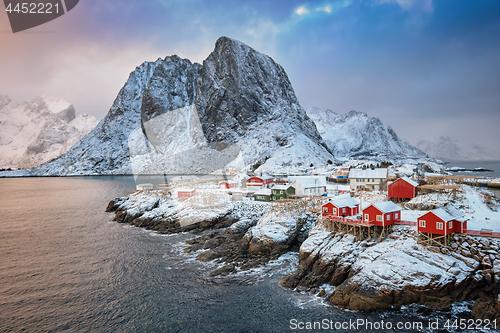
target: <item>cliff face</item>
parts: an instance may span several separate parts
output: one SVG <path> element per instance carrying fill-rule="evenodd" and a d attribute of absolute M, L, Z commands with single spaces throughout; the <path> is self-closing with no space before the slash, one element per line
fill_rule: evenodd
<path fill-rule="evenodd" d="M 282 279 L 281 284 L 286 287 L 307 290 L 321 288 L 325 285 L 335 286 L 334 291 L 325 297 L 331 304 L 354 310 L 370 311 L 398 307 L 415 303 L 436 308 L 445 308 L 456 302 L 476 300 L 483 291 L 492 292 L 498 290 L 500 273 L 498 269 L 500 256 L 494 254 L 499 245 L 497 241 L 485 239 L 474 239 L 468 236 L 453 236 L 452 243 L 448 249 L 422 246 L 416 242 L 416 232 L 401 227 L 392 232 L 388 238 L 382 241 L 364 240 L 351 234 L 341 233 L 331 233 L 318 224 L 310 233 L 308 239 L 302 243 L 300 250 L 300 268 L 295 272 Z"/>
<path fill-rule="evenodd" d="M 33 170 L 30 174 L 39 175 L 99 174 L 120 174 L 168 172 L 183 173 L 202 173 L 219 169 L 237 157 L 241 166 L 258 162 L 261 166 L 259 171 L 280 172 L 283 167 L 296 169 L 302 165 L 325 163 L 333 157 L 327 149 L 313 123 L 299 105 L 290 82 L 284 70 L 270 58 L 239 42 L 222 36 L 217 42 L 214 50 L 202 65 L 174 56 L 152 62 L 145 62 L 133 72 L 119 93 L 105 119 L 88 135 L 76 145 L 64 156 Z M 212 163 L 209 168 L 203 168 L 209 159 Z M 157 167 L 161 159 L 162 168 Z"/>

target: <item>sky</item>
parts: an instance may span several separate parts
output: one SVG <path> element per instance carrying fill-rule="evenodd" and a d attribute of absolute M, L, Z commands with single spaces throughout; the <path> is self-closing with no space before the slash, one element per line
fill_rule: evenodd
<path fill-rule="evenodd" d="M 23 32 L 12 33 L 4 6 L 0 3 L 0 92 L 20 102 L 44 94 L 61 97 L 72 103 L 78 113 L 88 113 L 100 118 L 104 117 L 131 71 L 143 62 L 174 54 L 201 63 L 213 49 L 218 36 L 227 36 L 241 41 L 272 58 L 284 67 L 292 83 L 299 101 L 304 108 L 315 106 L 342 114 L 352 110 L 362 111 L 392 127 L 401 138 L 412 143 L 422 139 L 432 140 L 445 136 L 460 142 L 481 144 L 492 150 L 500 150 L 500 0 L 339 0 L 335 1 L 255 0 L 251 1 L 151 0 L 81 0 L 73 10 L 55 20 Z"/>

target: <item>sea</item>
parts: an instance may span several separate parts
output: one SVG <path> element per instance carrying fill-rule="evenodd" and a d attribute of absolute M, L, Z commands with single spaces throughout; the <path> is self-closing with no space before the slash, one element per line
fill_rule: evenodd
<path fill-rule="evenodd" d="M 449 162 L 445 162 L 445 168 L 459 167 L 468 169 L 472 170 L 476 168 L 482 168 L 487 169 L 492 171 L 483 171 L 479 172 L 469 171 L 462 171 L 452 172 L 452 174 L 457 175 L 468 175 L 487 178 L 500 178 L 500 161 L 453 161 Z M 498 200 L 500 200 L 500 188 L 488 188 L 489 191 L 493 192 Z"/>
<path fill-rule="evenodd" d="M 125 176 L 103 177 L 30 178 L 0 179 L 0 332 L 311 332 L 460 332 L 468 331 L 443 326 L 456 320 L 471 320 L 471 303 L 460 303 L 443 310 L 432 310 L 419 306 L 369 313 L 344 310 L 328 305 L 323 299 L 307 293 L 301 293 L 282 288 L 279 283 L 280 279 L 297 268 L 297 253 L 291 252 L 261 268 L 227 277 L 210 277 L 209 272 L 217 267 L 218 263 L 202 263 L 195 260 L 193 255 L 183 255 L 184 242 L 194 236 L 188 233 L 161 235 L 147 230 L 113 222 L 113 214 L 104 212 L 109 200 L 135 189 L 134 178 Z"/>

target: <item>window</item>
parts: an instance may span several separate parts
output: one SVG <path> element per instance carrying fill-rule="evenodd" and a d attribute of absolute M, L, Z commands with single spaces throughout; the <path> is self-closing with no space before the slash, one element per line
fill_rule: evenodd
<path fill-rule="evenodd" d="M 333 208 L 333 213 L 336 214 L 337 214 L 337 208 Z"/>
<path fill-rule="evenodd" d="M 399 217 L 399 213 L 395 213 L 395 219 L 398 219 Z"/>
<path fill-rule="evenodd" d="M 443 230 L 443 223 L 441 222 L 436 222 L 436 229 L 441 230 Z"/>
<path fill-rule="evenodd" d="M 280 190 L 280 194 L 284 194 L 284 191 L 282 190 Z"/>
<path fill-rule="evenodd" d="M 365 221 L 369 221 L 369 214 L 365 214 Z"/>
<path fill-rule="evenodd" d="M 377 221 L 383 221 L 383 215 L 377 215 L 376 218 Z"/>
<path fill-rule="evenodd" d="M 419 220 L 419 225 L 421 228 L 425 228 L 426 226 L 426 221 L 424 220 Z"/>
<path fill-rule="evenodd" d="M 328 213 L 328 208 L 327 207 L 323 207 L 323 211 L 324 213 Z"/>
<path fill-rule="evenodd" d="M 391 218 L 390 219 L 390 214 L 386 214 L 386 220 L 390 220 Z"/>
<path fill-rule="evenodd" d="M 451 220 L 449 223 L 449 229 L 452 229 L 453 227 L 453 223 Z"/>
<path fill-rule="evenodd" d="M 344 214 L 346 212 L 346 208 L 343 208 L 342 211 Z"/>

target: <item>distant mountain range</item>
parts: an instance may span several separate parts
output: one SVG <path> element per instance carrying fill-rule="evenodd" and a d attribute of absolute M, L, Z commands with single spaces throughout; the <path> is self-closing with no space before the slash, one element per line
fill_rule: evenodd
<path fill-rule="evenodd" d="M 98 121 L 95 117 L 84 114 L 76 116 L 74 107 L 63 99 L 43 95 L 19 104 L 6 95 L 0 95 L 0 169 L 15 168 L 29 168 L 58 157 L 65 153 L 96 126 Z"/>
<path fill-rule="evenodd" d="M 336 157 L 359 158 L 363 157 L 391 160 L 403 158 L 418 158 L 427 157 L 424 152 L 410 145 L 399 138 L 393 129 L 385 125 L 377 118 L 370 117 L 365 113 L 357 111 L 351 111 L 344 115 L 338 114 L 330 110 L 323 110 L 316 107 L 307 109 L 307 114 L 315 123 L 317 128 L 328 147 Z"/>
<path fill-rule="evenodd" d="M 218 170 L 226 164 L 237 164 L 259 172 L 280 173 L 295 172 L 302 168 L 335 161 L 335 157 L 377 157 L 381 159 L 392 159 L 411 157 L 424 157 L 425 153 L 400 140 L 392 129 L 383 125 L 380 120 L 355 111 L 342 115 L 314 108 L 306 111 L 300 106 L 288 77 L 283 68 L 269 57 L 234 39 L 222 37 L 217 40 L 214 50 L 201 65 L 174 55 L 138 66 L 130 75 L 105 118 L 87 135 L 61 157 L 28 171 L 32 175 L 103 175 L 145 173 L 204 173 Z"/>
<path fill-rule="evenodd" d="M 418 140 L 414 145 L 427 153 L 430 157 L 447 161 L 457 161 L 490 160 L 500 160 L 500 150 L 493 151 L 481 145 L 470 142 L 463 142 L 447 137 L 439 137 L 438 139 L 430 140 L 429 139 L 423 140 Z"/>

